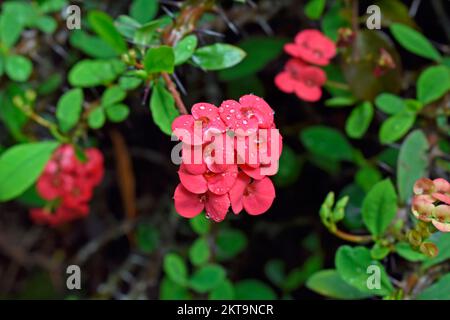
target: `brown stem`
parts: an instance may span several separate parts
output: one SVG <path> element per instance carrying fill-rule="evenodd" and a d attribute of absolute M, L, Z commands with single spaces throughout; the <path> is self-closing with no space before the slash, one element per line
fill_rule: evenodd
<path fill-rule="evenodd" d="M 162 75 L 163 78 L 169 91 L 173 97 L 178 108 L 181 114 L 188 114 L 188 112 L 184 103 L 182 100 L 180 95 L 177 89 L 175 84 L 167 73 L 163 72 Z"/>
<path fill-rule="evenodd" d="M 356 235 L 350 234 L 341 230 L 337 229 L 334 231 L 332 231 L 333 234 L 342 239 L 351 242 L 364 244 L 362 243 L 368 243 L 372 241 L 372 236 L 368 235 Z"/>

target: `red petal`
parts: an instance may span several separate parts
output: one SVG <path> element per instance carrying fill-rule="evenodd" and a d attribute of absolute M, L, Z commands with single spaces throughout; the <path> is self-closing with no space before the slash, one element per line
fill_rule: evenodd
<path fill-rule="evenodd" d="M 243 173 L 239 173 L 235 183 L 231 189 L 229 193 L 232 209 L 235 214 L 237 214 L 242 211 L 243 207 L 243 199 L 244 193 L 248 184 L 250 183 L 251 179 L 247 175 Z"/>
<path fill-rule="evenodd" d="M 265 212 L 269 209 L 273 202 L 275 198 L 275 189 L 271 180 L 267 177 L 261 180 L 256 180 L 251 183 L 247 188 L 248 194 L 244 196 L 243 203 L 244 207 L 248 214 L 253 215 L 257 215 L 261 214 Z"/>
<path fill-rule="evenodd" d="M 297 97 L 303 100 L 311 102 L 315 102 L 321 99 L 322 91 L 320 87 L 309 87 L 305 85 L 302 83 L 298 83 L 295 90 Z"/>
<path fill-rule="evenodd" d="M 228 194 L 221 195 L 217 195 L 209 192 L 207 195 L 207 200 L 205 204 L 206 216 L 217 222 L 223 221 L 229 209 L 230 205 L 230 200 Z"/>
<path fill-rule="evenodd" d="M 186 218 L 192 218 L 196 216 L 201 213 L 204 208 L 204 204 L 201 200 L 200 195 L 194 194 L 190 192 L 185 188 L 180 183 L 175 190 L 174 196 L 175 208 L 176 212 L 180 215 Z"/>
<path fill-rule="evenodd" d="M 275 77 L 275 85 L 282 91 L 286 93 L 293 93 L 295 88 L 296 82 L 290 75 L 288 72 L 284 71 L 280 73 Z"/>
<path fill-rule="evenodd" d="M 259 180 L 263 179 L 265 176 L 261 174 L 261 167 L 259 167 L 259 166 L 255 168 L 244 164 L 245 165 L 240 165 L 240 167 L 244 173 L 254 179 Z"/>
<path fill-rule="evenodd" d="M 172 128 L 173 134 L 185 143 L 190 144 L 196 145 L 200 145 L 203 143 L 201 126 L 197 129 L 197 124 L 194 118 L 190 115 L 181 115 L 174 120 L 172 124 Z"/>
<path fill-rule="evenodd" d="M 289 44 L 285 44 L 284 49 L 285 52 L 290 55 L 297 58 L 300 58 L 301 56 L 300 52 L 301 50 L 300 46 L 296 45 L 298 44 L 291 43 L 287 43 Z"/>
<path fill-rule="evenodd" d="M 229 165 L 225 171 L 221 173 L 217 173 L 207 177 L 207 183 L 209 191 L 215 194 L 220 195 L 227 193 L 231 189 L 235 182 L 238 172 L 237 165 Z"/>
<path fill-rule="evenodd" d="M 184 164 L 182 164 L 178 172 L 179 177 L 182 184 L 187 190 L 191 192 L 196 194 L 200 194 L 205 193 L 208 189 L 207 181 L 203 175 L 202 174 L 196 175 L 191 174 L 190 172 L 186 170 Z"/>

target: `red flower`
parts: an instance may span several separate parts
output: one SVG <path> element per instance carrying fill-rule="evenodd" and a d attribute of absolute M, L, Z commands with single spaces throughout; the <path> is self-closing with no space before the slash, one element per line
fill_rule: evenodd
<path fill-rule="evenodd" d="M 266 177 L 260 180 L 253 180 L 245 174 L 240 173 L 235 184 L 229 193 L 233 212 L 237 215 L 244 208 L 249 215 L 258 215 L 267 211 L 273 203 L 275 196 L 275 190 L 273 184 L 270 179 Z"/>
<path fill-rule="evenodd" d="M 286 52 L 294 57 L 299 58 L 309 63 L 322 66 L 328 65 L 330 61 L 336 54 L 336 47 L 333 41 L 321 33 L 320 31 L 312 29 L 307 29 L 298 33 L 295 38 L 295 43 L 286 44 L 284 48 Z"/>
<path fill-rule="evenodd" d="M 322 69 L 312 66 L 305 65 L 301 60 L 295 59 L 291 59 L 286 64 L 283 72 L 279 73 L 275 78 L 275 83 L 280 90 L 287 93 L 295 93 L 300 99 L 311 102 L 318 101 L 322 94 L 321 86 L 326 82 L 326 74 Z"/>
<path fill-rule="evenodd" d="M 207 216 L 217 222 L 224 220 L 230 206 L 230 202 L 228 194 L 218 195 L 211 192 L 207 192 L 202 194 L 197 194 L 189 192 L 182 184 L 179 184 L 176 189 L 174 194 L 175 208 L 177 213 L 186 218 L 192 218 L 198 215 L 205 209 Z"/>

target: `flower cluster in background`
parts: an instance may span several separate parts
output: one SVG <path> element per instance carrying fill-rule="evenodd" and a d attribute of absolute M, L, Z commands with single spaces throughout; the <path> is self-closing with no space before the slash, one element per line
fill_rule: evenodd
<path fill-rule="evenodd" d="M 282 139 L 275 127 L 274 120 L 274 111 L 263 99 L 254 95 L 245 95 L 237 101 L 231 100 L 224 101 L 220 107 L 205 103 L 194 104 L 191 111 L 192 115 L 182 115 L 175 119 L 172 125 L 173 132 L 183 141 L 182 162 L 178 173 L 181 183 L 177 186 L 174 196 L 176 210 L 182 217 L 193 218 L 205 210 L 207 216 L 217 222 L 222 221 L 231 207 L 236 215 L 244 209 L 248 214 L 257 215 L 264 213 L 270 208 L 275 197 L 275 190 L 271 180 L 267 176 L 276 174 L 278 167 L 278 160 L 281 154 L 282 144 Z M 200 151 L 200 161 L 194 161 L 195 151 Z M 194 129 L 200 124 L 200 130 Z M 256 150 L 255 154 L 249 150 Z"/>
<path fill-rule="evenodd" d="M 333 41 L 317 30 L 311 29 L 307 29 L 298 33 L 295 38 L 295 42 L 286 44 L 284 48 L 286 53 L 294 57 L 287 61 L 283 71 L 275 77 L 275 85 L 282 91 L 288 93 L 295 93 L 299 99 L 311 102 L 317 101 L 321 98 L 322 92 L 321 88 L 325 83 L 327 79 L 326 74 L 322 69 L 316 66 L 327 66 L 336 53 L 336 46 Z"/>
<path fill-rule="evenodd" d="M 51 159 L 46 166 L 36 185 L 37 192 L 44 200 L 48 201 L 47 205 L 43 208 L 39 208 L 31 209 L 30 214 L 33 221 L 40 224 L 47 224 L 55 226 L 86 216 L 89 212 L 89 207 L 88 203 L 92 196 L 93 190 L 102 180 L 104 172 L 103 156 L 99 150 L 95 148 L 90 148 L 85 151 L 86 161 L 83 162 L 78 159 L 73 145 L 63 145 L 56 150 Z"/>
<path fill-rule="evenodd" d="M 435 227 L 442 232 L 450 232 L 450 183 L 444 179 L 440 178 L 432 180 L 426 178 L 422 178 L 415 183 L 414 188 L 414 195 L 412 203 L 412 211 L 415 217 L 426 222 L 432 222 Z"/>

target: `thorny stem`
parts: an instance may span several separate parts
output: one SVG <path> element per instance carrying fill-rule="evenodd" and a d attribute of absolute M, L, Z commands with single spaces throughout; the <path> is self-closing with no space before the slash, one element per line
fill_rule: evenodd
<path fill-rule="evenodd" d="M 163 72 L 165 73 L 162 73 L 162 76 L 166 84 L 169 91 L 172 95 L 179 110 L 181 114 L 188 114 L 188 112 L 184 103 L 182 100 L 180 95 L 177 89 L 175 84 L 167 73 Z"/>

